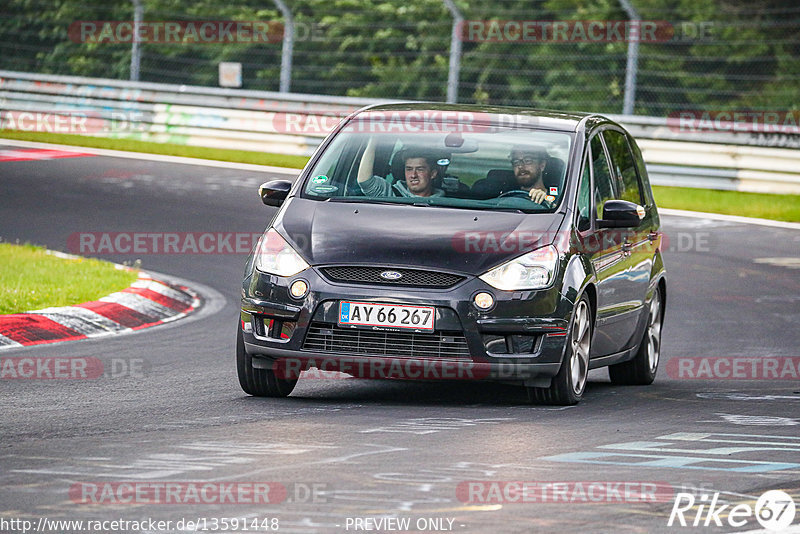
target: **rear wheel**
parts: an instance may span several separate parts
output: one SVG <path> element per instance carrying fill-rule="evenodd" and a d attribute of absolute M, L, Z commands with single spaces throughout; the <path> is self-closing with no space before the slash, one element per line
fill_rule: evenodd
<path fill-rule="evenodd" d="M 240 385 L 244 392 L 250 395 L 265 397 L 286 397 L 291 393 L 297 383 L 297 379 L 284 379 L 278 378 L 273 370 L 254 368 L 252 364 L 252 356 L 245 351 L 241 321 L 239 321 L 237 334 L 236 353 L 237 370 Z"/>
<path fill-rule="evenodd" d="M 660 288 L 657 287 L 650 302 L 647 326 L 636 355 L 632 360 L 609 366 L 609 375 L 612 383 L 624 385 L 649 385 L 654 381 L 660 357 L 662 320 L 663 307 Z"/>
<path fill-rule="evenodd" d="M 564 359 L 558 373 L 552 380 L 550 387 L 546 388 L 540 388 L 532 387 L 528 388 L 529 399 L 533 402 L 542 404 L 563 405 L 573 405 L 578 403 L 581 399 L 585 390 L 589 367 L 589 356 L 591 351 L 592 329 L 592 316 L 588 298 L 584 294 L 575 307 L 568 332 Z"/>

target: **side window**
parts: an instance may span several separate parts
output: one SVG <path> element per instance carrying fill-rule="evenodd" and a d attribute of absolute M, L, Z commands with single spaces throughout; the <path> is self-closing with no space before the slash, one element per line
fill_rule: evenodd
<path fill-rule="evenodd" d="M 642 186 L 642 191 L 645 202 L 649 205 L 653 203 L 652 194 L 649 187 L 649 180 L 646 168 L 641 151 L 634 138 L 630 138 L 629 143 L 633 153 L 636 166 L 640 178 L 640 182 Z"/>
<path fill-rule="evenodd" d="M 578 222 L 577 227 L 579 231 L 585 231 L 589 229 L 591 225 L 591 196 L 590 167 L 588 153 L 584 160 L 582 175 L 580 181 L 577 200 Z"/>
<path fill-rule="evenodd" d="M 594 198 L 597 211 L 597 218 L 602 218 L 602 208 L 607 200 L 615 199 L 615 195 L 608 164 L 600 137 L 598 134 L 591 141 L 592 167 L 594 178 Z"/>
<path fill-rule="evenodd" d="M 634 159 L 627 141 L 625 135 L 620 132 L 612 130 L 606 130 L 603 134 L 610 156 L 613 170 L 619 193 L 617 198 L 639 204 L 643 204 Z"/>

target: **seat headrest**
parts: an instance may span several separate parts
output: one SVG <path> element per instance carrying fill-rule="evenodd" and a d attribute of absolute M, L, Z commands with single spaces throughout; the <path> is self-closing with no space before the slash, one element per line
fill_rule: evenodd
<path fill-rule="evenodd" d="M 564 163 L 561 159 L 553 157 L 547 157 L 546 164 L 542 174 L 542 178 L 543 184 L 547 187 L 560 186 L 565 167 Z"/>
<path fill-rule="evenodd" d="M 486 180 L 499 181 L 504 181 L 511 180 L 515 179 L 514 175 L 513 170 L 505 169 L 493 169 L 487 172 Z"/>

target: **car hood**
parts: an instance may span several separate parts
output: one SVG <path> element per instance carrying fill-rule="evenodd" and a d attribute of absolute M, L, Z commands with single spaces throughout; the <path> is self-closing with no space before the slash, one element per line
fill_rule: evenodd
<path fill-rule="evenodd" d="M 563 214 L 527 214 L 497 211 L 482 211 L 423 206 L 313 201 L 296 197 L 288 200 L 273 226 L 281 232 L 311 265 L 340 264 L 369 264 L 387 266 L 439 269 L 479 275 L 491 268 L 528 251 L 552 243 L 563 218 Z"/>

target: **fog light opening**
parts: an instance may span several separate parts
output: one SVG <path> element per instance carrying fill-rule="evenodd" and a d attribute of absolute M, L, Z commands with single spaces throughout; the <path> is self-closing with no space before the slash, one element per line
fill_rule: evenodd
<path fill-rule="evenodd" d="M 295 280 L 290 286 L 290 294 L 293 298 L 297 299 L 301 299 L 305 297 L 308 293 L 309 289 L 307 282 L 303 280 Z"/>
<path fill-rule="evenodd" d="M 476 294 L 473 298 L 473 303 L 476 308 L 480 310 L 485 311 L 491 309 L 494 305 L 495 301 L 492 295 L 486 292 L 481 292 Z"/>

